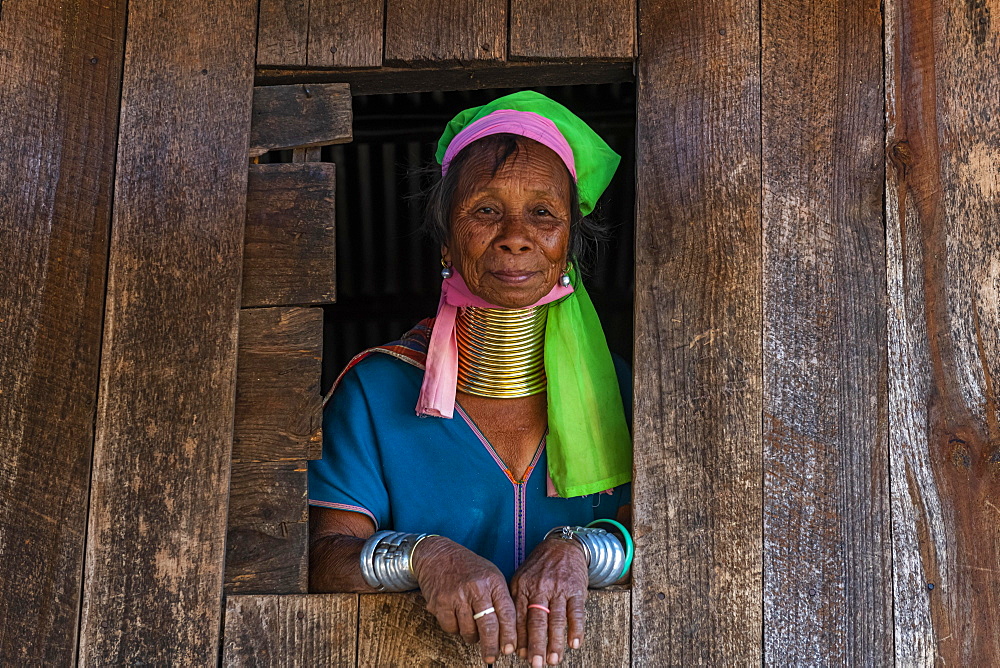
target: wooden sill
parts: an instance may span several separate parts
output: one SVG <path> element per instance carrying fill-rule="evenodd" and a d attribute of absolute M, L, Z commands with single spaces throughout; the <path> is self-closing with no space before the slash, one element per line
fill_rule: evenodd
<path fill-rule="evenodd" d="M 227 666 L 260 665 L 347 666 L 430 665 L 482 667 L 477 647 L 464 644 L 459 636 L 443 633 L 433 616 L 426 612 L 423 599 L 418 592 L 399 594 L 360 594 L 246 595 L 228 596 L 226 607 L 223 664 Z M 628 587 L 619 586 L 590 592 L 587 605 L 588 628 L 583 647 L 567 652 L 563 666 L 626 666 L 630 665 L 631 593 Z M 504 657 L 495 664 L 498 668 L 526 665 L 511 657 Z"/>

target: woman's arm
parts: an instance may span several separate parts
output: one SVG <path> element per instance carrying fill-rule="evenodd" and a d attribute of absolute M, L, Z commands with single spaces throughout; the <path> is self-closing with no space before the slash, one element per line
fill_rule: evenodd
<path fill-rule="evenodd" d="M 375 525 L 369 517 L 355 512 L 310 506 L 309 589 L 313 592 L 370 592 L 377 591 L 364 581 L 360 567 L 360 556 L 365 540 L 375 532 Z"/>
<path fill-rule="evenodd" d="M 517 612 L 518 654 L 534 666 L 559 664 L 562 660 L 566 646 L 576 649 L 582 645 L 585 629 L 585 606 L 588 590 L 588 569 L 582 546 L 574 542 L 550 538 L 538 545 L 512 579 L 511 590 Z M 620 507 L 616 519 L 631 531 L 631 504 Z M 627 583 L 629 576 L 626 572 L 618 583 Z"/>
<path fill-rule="evenodd" d="M 503 576 L 494 564 L 450 540 L 440 536 L 431 536 L 421 541 L 411 556 L 412 568 L 429 611 L 434 614 L 444 631 L 461 635 L 467 643 L 479 643 L 484 662 L 493 663 L 499 655 L 513 653 L 516 639 L 515 610 Z M 361 574 L 360 557 L 365 540 L 375 532 L 375 526 L 367 516 L 352 512 L 312 506 L 310 510 L 310 590 L 316 592 L 371 592 L 378 591 L 366 583 Z M 491 608 L 493 612 L 473 619 L 474 614 Z"/>

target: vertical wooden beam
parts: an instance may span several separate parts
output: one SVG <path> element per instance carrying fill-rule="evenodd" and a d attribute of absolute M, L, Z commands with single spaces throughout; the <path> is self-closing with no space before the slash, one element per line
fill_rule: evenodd
<path fill-rule="evenodd" d="M 949 0 L 888 0 L 885 7 L 888 168 L 886 172 L 889 301 L 889 424 L 892 479 L 896 660 L 899 665 L 995 665 L 1000 663 L 1000 521 L 1000 405 L 996 393 L 1000 372 L 1000 234 L 996 217 L 1000 200 L 1000 87 L 995 57 L 999 49 L 996 3 Z"/>
<path fill-rule="evenodd" d="M 0 272 L 0 492 L 0 665 L 72 665 L 76 644 L 102 320 L 124 36 L 125 1 L 99 3 L 45 0 L 32 3 L 4 3 L 0 17 L 0 182 L 0 239 L 4 248 Z"/>
<path fill-rule="evenodd" d="M 510 35 L 509 55 L 512 60 L 535 59 L 557 60 L 562 59 L 632 59 L 635 54 L 636 0 L 511 0 Z"/>
<path fill-rule="evenodd" d="M 161 3 L 150 0 L 130 0 L 103 350 L 101 367 L 80 645 L 81 663 L 213 665 L 218 655 L 234 390 L 256 15 L 256 0 Z"/>
<path fill-rule="evenodd" d="M 639 80 L 637 129 L 636 312 L 634 437 L 635 448 L 634 523 L 637 547 L 634 567 L 632 649 L 635 665 L 759 665 L 761 660 L 761 429 L 760 194 L 759 149 L 758 4 L 755 0 L 714 0 L 696 3 L 674 0 L 640 4 Z"/>
<path fill-rule="evenodd" d="M 883 192 L 881 26 L 878 0 L 809 3 L 798 0 L 764 0 L 762 6 L 762 115 L 764 378 L 764 655 L 767 664 L 840 665 L 886 665 L 891 663 L 891 566 L 886 438 L 885 263 L 882 200 Z"/>
<path fill-rule="evenodd" d="M 506 60 L 508 0 L 465 0 L 459 3 L 448 0 L 392 0 L 387 4 L 385 38 L 385 64 L 438 63 L 470 63 Z"/>

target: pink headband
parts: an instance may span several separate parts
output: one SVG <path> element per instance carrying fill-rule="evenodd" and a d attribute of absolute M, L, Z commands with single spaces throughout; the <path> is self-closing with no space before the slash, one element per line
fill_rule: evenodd
<path fill-rule="evenodd" d="M 536 113 L 509 109 L 502 109 L 493 112 L 475 121 L 464 128 L 452 139 L 445 152 L 442 162 L 442 175 L 446 174 L 449 165 L 456 155 L 467 146 L 477 140 L 490 135 L 502 133 L 509 133 L 523 136 L 536 141 L 555 151 L 567 167 L 576 182 L 577 177 L 572 149 L 553 121 Z"/>

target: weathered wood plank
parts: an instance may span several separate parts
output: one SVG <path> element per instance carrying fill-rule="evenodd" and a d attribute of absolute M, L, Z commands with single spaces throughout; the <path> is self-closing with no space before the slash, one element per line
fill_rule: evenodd
<path fill-rule="evenodd" d="M 287 66 L 307 66 L 310 0 L 260 0 L 259 9 L 256 62 L 258 66 L 270 65 Z"/>
<path fill-rule="evenodd" d="M 259 86 L 254 89 L 253 100 L 253 118 L 251 131 L 249 155 L 254 158 L 268 151 L 302 147 L 311 147 L 350 142 L 352 138 L 352 113 L 350 89 L 346 83 L 329 84 L 289 85 L 283 86 Z"/>
<path fill-rule="evenodd" d="M 305 461 L 293 462 L 234 462 L 231 473 L 229 511 L 230 518 L 245 523 L 288 523 L 308 521 L 306 470 Z"/>
<path fill-rule="evenodd" d="M 337 70 L 333 71 L 262 69 L 257 71 L 257 80 L 260 85 L 301 84 L 325 81 L 334 78 L 349 84 L 353 95 L 419 92 L 431 90 L 440 91 L 494 88 L 518 88 L 565 85 L 614 83 L 634 81 L 632 62 L 609 62 L 559 63 L 515 63 L 475 67 L 439 67 L 419 69 L 387 67 L 374 70 Z"/>
<path fill-rule="evenodd" d="M 317 459 L 321 452 L 322 397 L 320 393 L 323 317 L 321 308 L 292 308 L 245 309 L 240 312 L 240 333 L 232 459 L 237 462 Z"/>
<path fill-rule="evenodd" d="M 434 665 L 482 667 L 478 646 L 467 645 L 459 636 L 443 632 L 432 614 L 426 612 L 424 599 L 417 593 L 407 594 L 368 594 L 360 596 L 358 632 L 358 666 L 416 665 L 421 666 Z M 630 592 L 623 588 L 614 590 L 590 591 L 587 603 L 587 630 L 583 646 L 578 650 L 566 650 L 563 666 L 582 666 L 623 667 L 629 666 Z M 513 655 L 500 658 L 495 664 L 499 668 L 511 668 L 526 665 Z"/>
<path fill-rule="evenodd" d="M 292 150 L 292 163 L 313 162 L 318 162 L 321 160 L 322 152 L 322 147 L 311 147 L 307 148 L 297 148 Z"/>
<path fill-rule="evenodd" d="M 511 0 L 510 13 L 510 35 L 509 58 L 514 59 L 632 59 L 635 54 L 636 0 Z"/>
<path fill-rule="evenodd" d="M 249 166 L 242 291 L 242 307 L 275 306 L 332 303 L 335 299 L 336 274 L 335 269 L 335 167 L 333 163 L 304 162 L 296 164 L 261 164 Z M 298 149 L 304 152 L 318 149 Z"/>
<path fill-rule="evenodd" d="M 462 2 L 447 0 L 391 0 L 386 10 L 385 47 L 385 63 L 391 65 L 427 62 L 464 64 L 506 60 L 508 2 L 504 0 L 466 0 Z"/>
<path fill-rule="evenodd" d="M 236 462 L 232 466 L 226 555 L 225 590 L 227 594 L 243 593 L 276 594 L 306 593 L 308 585 L 308 513 L 306 470 L 305 462 Z"/>
<path fill-rule="evenodd" d="M 70 665 L 75 658 L 93 433 L 110 209 L 115 159 L 121 64 L 124 50 L 125 2 L 118 0 L 97 4 L 73 1 L 63 2 L 5 3 L 0 24 L 0 167 L 0 241 L 4 249 L 0 272 L 0 493 L 0 665 Z"/>
<path fill-rule="evenodd" d="M 674 0 L 640 5 L 637 146 L 636 293 L 634 445 L 635 449 L 634 520 L 636 543 L 632 599 L 632 653 L 637 665 L 761 665 L 761 391 L 760 230 L 758 2 L 743 0 L 697 3 Z"/>
<path fill-rule="evenodd" d="M 382 63 L 384 24 L 384 0 L 310 0 L 309 23 L 309 46 L 308 63 L 310 67 L 379 67 Z"/>
<path fill-rule="evenodd" d="M 793 0 L 765 0 L 762 4 L 762 113 L 764 384 L 764 653 L 767 664 L 826 665 L 888 665 L 892 663 L 891 553 L 886 438 L 885 265 L 881 178 L 884 168 L 881 120 L 883 101 L 880 1 L 804 3 Z"/>
<path fill-rule="evenodd" d="M 130 0 L 99 394 L 79 652 L 81 664 L 214 664 L 218 657 L 226 516 L 232 434 L 239 297 L 257 2 L 170 3 Z"/>
<path fill-rule="evenodd" d="M 987 2 L 892 0 L 886 3 L 887 151 L 892 163 L 886 174 L 889 302 L 889 447 L 893 455 L 892 476 L 896 661 L 898 665 L 994 665 L 1000 662 L 1000 522 L 1000 411 L 996 383 L 1000 373 L 1000 239 L 997 229 L 997 211 L 1000 206 L 1000 87 L 995 59 L 1000 43 Z"/>
<path fill-rule="evenodd" d="M 338 668 L 356 666 L 356 639 L 359 597 L 355 594 L 325 594 L 321 595 L 257 596 L 227 596 L 223 664 L 230 667 L 241 666 L 327 666 Z"/>

